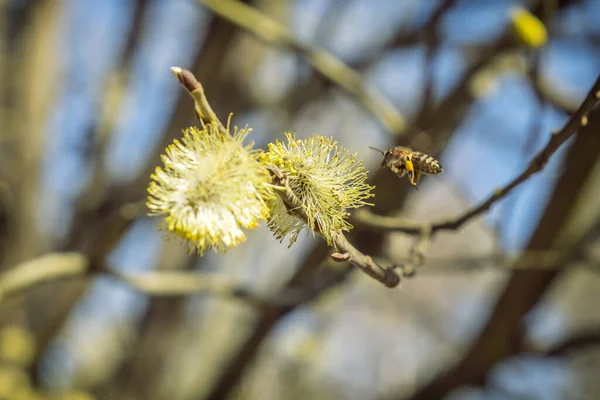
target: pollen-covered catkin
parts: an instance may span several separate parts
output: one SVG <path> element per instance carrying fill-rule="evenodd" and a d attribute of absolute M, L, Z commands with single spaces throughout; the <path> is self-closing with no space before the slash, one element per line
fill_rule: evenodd
<path fill-rule="evenodd" d="M 273 165 L 280 169 L 286 178 L 287 186 L 298 201 L 301 213 L 306 221 L 295 216 L 294 210 L 289 210 L 279 197 L 271 202 L 272 212 L 268 224 L 278 239 L 282 239 L 290 233 L 290 245 L 294 243 L 301 231 L 307 226 L 315 232 L 319 233 L 327 240 L 328 244 L 332 243 L 332 233 L 339 230 L 348 231 L 353 227 L 347 220 L 347 209 L 370 205 L 366 200 L 373 197 L 372 191 L 373 187 L 366 183 L 367 175 L 361 161 L 356 161 L 356 156 L 337 144 L 333 139 L 315 134 L 305 140 L 297 140 L 294 134 L 286 133 L 286 142 L 277 141 L 269 145 L 269 151 L 261 154 L 259 158 L 264 166 Z"/>
<path fill-rule="evenodd" d="M 206 124 L 203 129 L 194 127 L 186 129 L 182 141 L 176 140 L 169 146 L 161 158 L 165 167 L 157 167 L 151 178 L 147 205 L 151 215 L 165 215 L 166 229 L 190 242 L 190 251 L 196 250 L 201 254 L 211 248 L 222 252 L 243 242 L 246 237 L 243 229 L 254 229 L 260 220 L 266 220 L 269 216 L 268 204 L 274 196 L 269 173 L 257 160 L 257 152 L 252 150 L 252 144 L 244 146 L 243 141 L 251 130 L 247 128 L 235 131 L 233 135 L 220 132 L 217 124 Z"/>

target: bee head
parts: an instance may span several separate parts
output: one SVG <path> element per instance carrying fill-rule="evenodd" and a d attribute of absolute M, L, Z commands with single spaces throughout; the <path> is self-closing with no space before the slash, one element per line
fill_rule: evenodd
<path fill-rule="evenodd" d="M 393 149 L 392 149 L 385 151 L 369 146 L 369 148 L 379 152 L 384 156 L 383 160 L 381 164 L 381 167 L 389 167 L 393 161 Z"/>
<path fill-rule="evenodd" d="M 396 157 L 394 154 L 392 149 L 383 152 L 384 158 L 383 158 L 381 166 L 384 167 L 388 167 L 388 168 L 396 161 Z"/>

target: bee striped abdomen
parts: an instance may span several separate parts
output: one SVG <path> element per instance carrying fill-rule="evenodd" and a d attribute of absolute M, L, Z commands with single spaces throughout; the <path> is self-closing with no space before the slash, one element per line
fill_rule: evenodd
<path fill-rule="evenodd" d="M 428 155 L 424 153 L 418 152 L 413 152 L 412 157 L 412 161 L 416 170 L 422 173 L 430 175 L 434 175 L 443 172 L 443 168 L 439 161 Z"/>

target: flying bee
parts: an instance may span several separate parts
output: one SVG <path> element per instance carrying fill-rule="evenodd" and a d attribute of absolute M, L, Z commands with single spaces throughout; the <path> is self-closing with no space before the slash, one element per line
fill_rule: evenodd
<path fill-rule="evenodd" d="M 424 153 L 413 150 L 407 147 L 397 146 L 386 151 L 370 147 L 372 149 L 381 152 L 384 156 L 381 166 L 389 168 L 394 173 L 401 178 L 407 173 L 412 185 L 416 188 L 422 174 L 429 175 L 435 175 L 443 172 L 443 168 L 439 161 Z"/>

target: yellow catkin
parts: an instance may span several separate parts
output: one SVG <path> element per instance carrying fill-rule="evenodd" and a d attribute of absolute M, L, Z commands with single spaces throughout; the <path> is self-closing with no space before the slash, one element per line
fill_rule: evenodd
<path fill-rule="evenodd" d="M 332 139 L 316 134 L 305 140 L 296 139 L 294 133 L 286 133 L 287 143 L 278 141 L 268 146 L 270 150 L 259 157 L 264 166 L 277 165 L 286 177 L 287 185 L 300 204 L 305 221 L 290 213 L 279 197 L 271 202 L 272 214 L 268 224 L 276 237 L 282 240 L 285 236 L 290 235 L 290 245 L 294 243 L 301 231 L 308 226 L 314 232 L 318 230 L 331 245 L 332 233 L 339 230 L 349 230 L 353 227 L 347 220 L 348 215 L 346 209 L 359 207 L 369 204 L 365 201 L 372 196 L 373 187 L 366 184 L 367 174 L 360 161 L 355 161 L 356 156 L 351 154 Z"/>
<path fill-rule="evenodd" d="M 222 252 L 247 240 L 243 229 L 250 230 L 258 226 L 258 221 L 267 219 L 270 215 L 268 203 L 274 196 L 269 173 L 257 160 L 258 152 L 252 150 L 252 145 L 244 145 L 243 141 L 251 129 L 236 130 L 234 135 L 221 133 L 216 125 L 207 124 L 202 130 L 195 127 L 185 130 L 183 138 L 168 146 L 161 158 L 165 167 L 156 167 L 148 188 L 149 195 L 147 205 L 151 215 L 164 215 L 164 222 L 167 230 L 190 242 L 190 251 L 197 250 L 201 255 L 209 248 Z"/>

